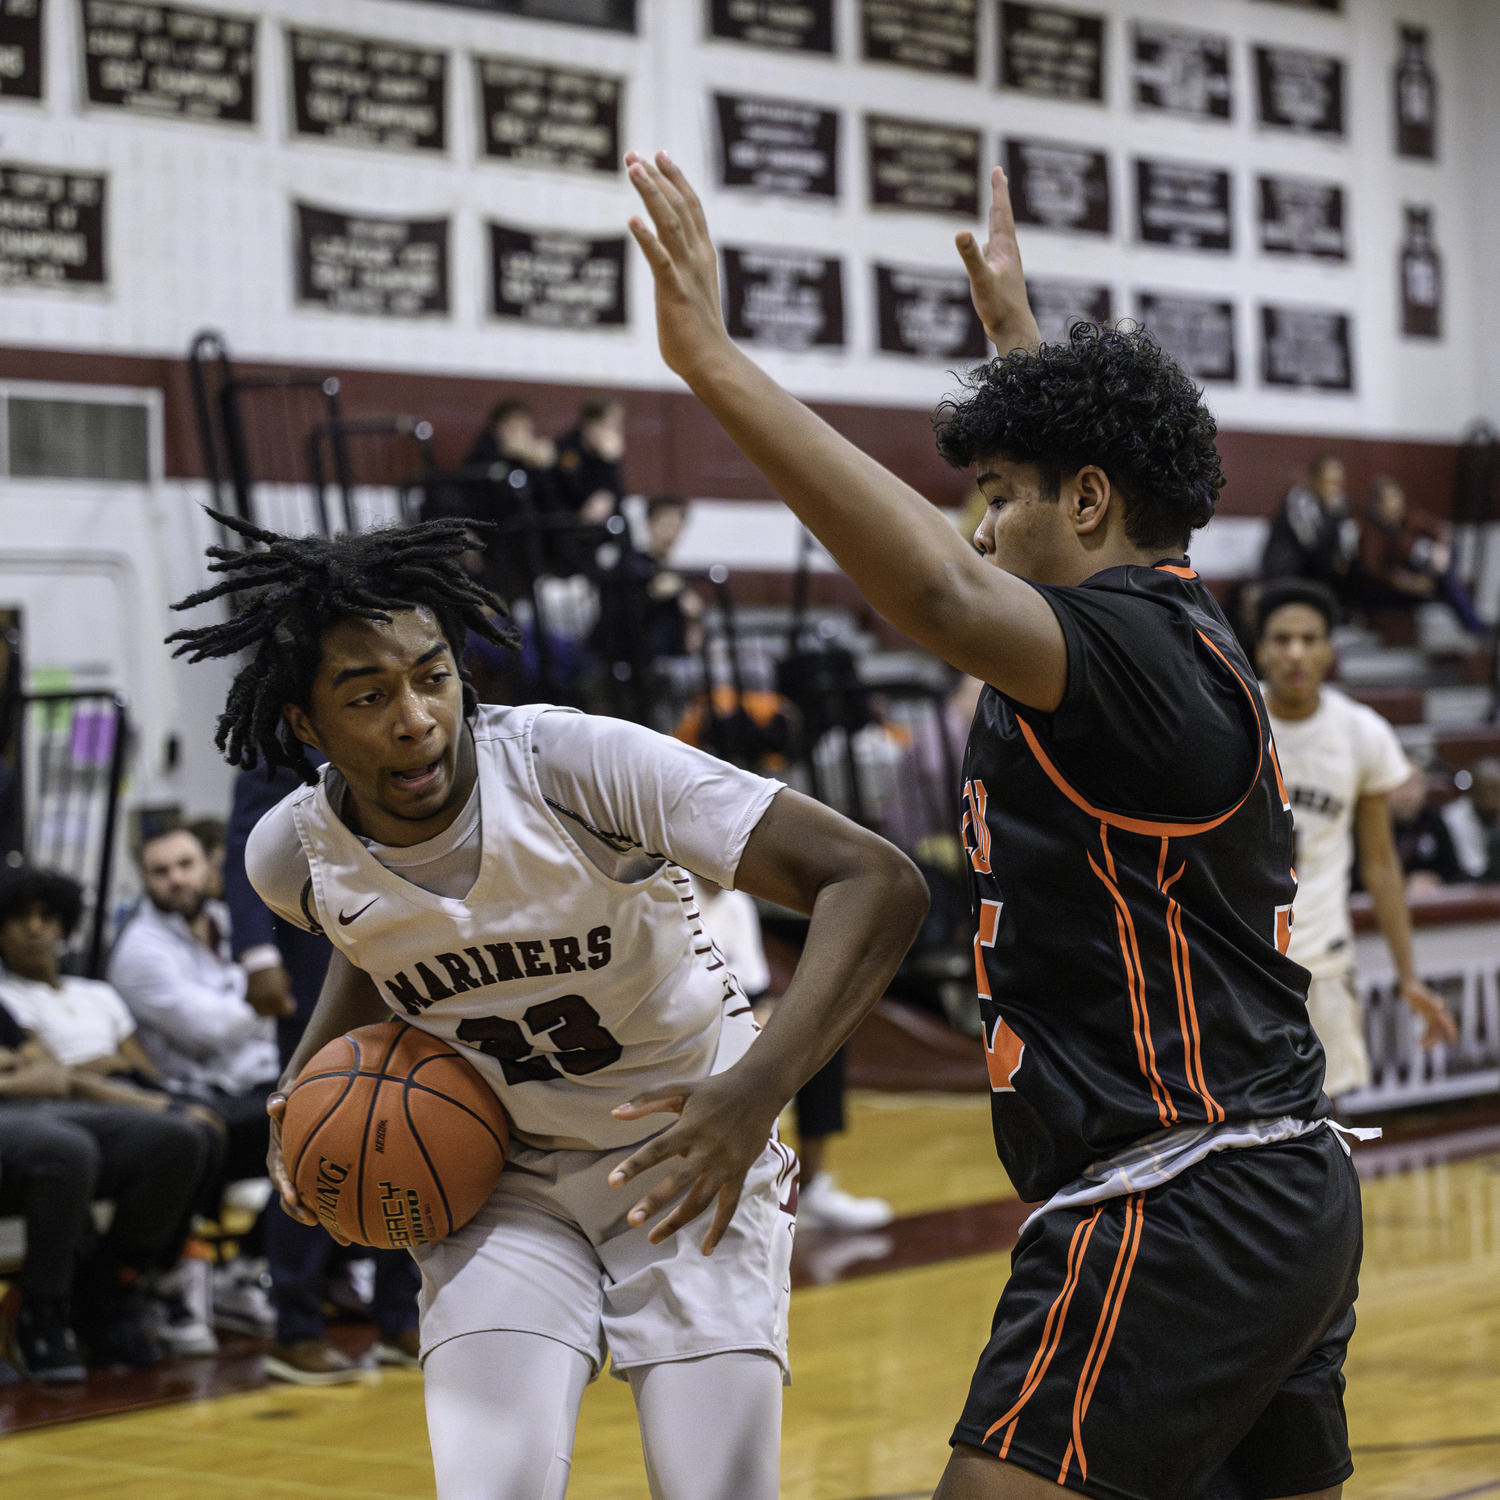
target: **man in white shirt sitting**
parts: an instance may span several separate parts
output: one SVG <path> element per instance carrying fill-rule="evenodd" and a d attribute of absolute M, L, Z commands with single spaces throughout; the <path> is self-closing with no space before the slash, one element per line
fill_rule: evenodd
<path fill-rule="evenodd" d="M 200 1211 L 215 1217 L 224 1182 L 264 1176 L 270 1127 L 264 1106 L 280 1068 L 274 1021 L 291 1009 L 291 999 L 279 991 L 258 990 L 248 995 L 246 973 L 230 956 L 228 908 L 209 896 L 211 870 L 198 839 L 186 828 L 158 832 L 143 843 L 138 857 L 147 897 L 119 936 L 109 967 L 109 978 L 134 1016 L 144 1050 L 159 1071 L 165 1088 L 181 1099 L 204 1105 L 223 1121 L 227 1135 L 221 1175 L 200 1203 Z M 273 1319 L 260 1267 L 247 1262 L 232 1276 L 220 1276 L 215 1295 L 215 1317 L 221 1325 L 256 1333 L 268 1331 Z"/>

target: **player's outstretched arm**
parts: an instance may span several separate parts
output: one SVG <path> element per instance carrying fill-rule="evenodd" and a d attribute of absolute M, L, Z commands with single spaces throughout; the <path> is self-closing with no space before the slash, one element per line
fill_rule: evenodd
<path fill-rule="evenodd" d="M 702 1249 L 710 1254 L 731 1221 L 748 1170 L 761 1152 L 781 1111 L 794 1094 L 844 1043 L 884 991 L 924 919 L 929 901 L 925 883 L 910 859 L 882 839 L 794 790 L 780 790 L 753 831 L 736 873 L 736 888 L 811 916 L 805 947 L 791 984 L 760 1038 L 731 1070 L 705 1079 L 646 1091 L 614 1112 L 622 1118 L 675 1112 L 680 1119 L 641 1148 L 610 1176 L 616 1187 L 661 1161 L 680 1157 L 677 1168 L 630 1210 L 629 1221 L 637 1226 L 681 1198 L 648 1236 L 657 1244 L 714 1204 L 715 1215 Z"/>
<path fill-rule="evenodd" d="M 683 173 L 663 152 L 652 163 L 631 152 L 626 166 L 655 229 L 637 216 L 629 224 L 654 273 L 659 344 L 668 365 L 682 377 L 882 615 L 903 632 L 953 665 L 999 688 L 1023 703 L 1049 711 L 1057 706 L 1066 685 L 1066 652 L 1060 628 L 1042 597 L 1022 581 L 988 565 L 923 497 L 835 432 L 755 365 L 729 338 L 720 310 L 716 256 L 701 205 Z M 987 247 L 960 246 L 981 315 L 1004 350 L 1036 341 L 1015 244 L 1003 174 L 999 175 Z"/>
<path fill-rule="evenodd" d="M 316 1007 L 301 1038 L 266 1106 L 271 1119 L 267 1172 L 278 1192 L 285 1212 L 307 1225 L 318 1222 L 310 1207 L 302 1204 L 284 1166 L 281 1150 L 280 1125 L 286 1109 L 287 1093 L 304 1066 L 322 1047 L 348 1031 L 388 1019 L 390 1013 L 369 975 L 352 965 L 342 952 L 334 949 Z"/>

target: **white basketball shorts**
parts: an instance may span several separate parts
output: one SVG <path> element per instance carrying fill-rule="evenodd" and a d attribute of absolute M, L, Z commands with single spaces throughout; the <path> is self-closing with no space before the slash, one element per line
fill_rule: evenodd
<path fill-rule="evenodd" d="M 1363 1009 L 1357 995 L 1352 971 L 1328 977 L 1314 977 L 1311 981 L 1308 998 L 1308 1015 L 1313 1028 L 1323 1046 L 1327 1059 L 1324 1092 L 1332 1099 L 1371 1082 L 1371 1066 L 1365 1036 Z"/>
<path fill-rule="evenodd" d="M 700 1249 L 713 1217 L 713 1207 L 656 1247 L 646 1239 L 652 1223 L 632 1229 L 625 1216 L 656 1180 L 680 1161 L 672 1158 L 617 1189 L 607 1185 L 608 1174 L 638 1146 L 602 1151 L 542 1151 L 514 1144 L 498 1186 L 473 1221 L 443 1240 L 414 1252 L 423 1276 L 420 1306 L 421 1356 L 452 1338 L 479 1331 L 535 1332 L 577 1349 L 591 1360 L 595 1379 L 609 1353 L 612 1373 L 622 1378 L 630 1368 L 733 1351 L 762 1351 L 778 1359 L 788 1383 L 787 1332 L 797 1159 L 790 1149 L 773 1138 L 748 1173 L 736 1214 L 711 1257 Z"/>

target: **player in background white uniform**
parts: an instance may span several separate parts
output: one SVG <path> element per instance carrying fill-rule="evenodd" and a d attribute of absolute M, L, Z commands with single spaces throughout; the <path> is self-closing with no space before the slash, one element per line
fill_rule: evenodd
<path fill-rule="evenodd" d="M 655 1500 L 773 1500 L 777 1490 L 795 1157 L 773 1137 L 780 1109 L 845 1039 L 884 989 L 926 913 L 926 887 L 903 854 L 817 803 L 634 725 L 546 708 L 478 708 L 460 673 L 465 629 L 514 645 L 502 608 L 460 569 L 467 534 L 456 521 L 335 538 L 286 538 L 219 516 L 258 547 L 211 550 L 227 580 L 182 602 L 183 609 L 234 594 L 238 612 L 224 623 L 176 633 L 194 659 L 250 652 L 230 691 L 217 742 L 235 764 L 286 765 L 309 777 L 302 742 L 329 757 L 321 776 L 269 812 L 250 839 L 246 866 L 266 902 L 290 920 L 324 930 L 336 948 L 322 995 L 281 1087 L 331 1038 L 395 1013 L 463 1048 L 508 1108 L 515 1140 L 499 1186 L 471 1225 L 417 1253 L 423 1272 L 422 1335 L 429 1427 L 441 1500 L 558 1500 L 566 1488 L 580 1395 L 608 1354 L 635 1396 Z M 743 992 L 704 933 L 684 868 L 811 915 L 805 954 L 777 1012 L 757 1040 Z M 312 1223 L 285 1172 L 275 1129 L 269 1165 L 288 1211 Z"/>
<path fill-rule="evenodd" d="M 1268 585 L 1258 605 L 1257 655 L 1279 763 L 1295 821 L 1297 890 L 1287 953 L 1311 972 L 1308 1013 L 1328 1057 L 1324 1091 L 1333 1099 L 1371 1082 L 1370 1062 L 1353 974 L 1353 933 L 1349 912 L 1350 872 L 1357 852 L 1361 880 L 1373 898 L 1375 914 L 1392 956 L 1402 997 L 1424 1024 L 1424 1046 L 1458 1040 L 1457 1028 L 1444 1002 L 1418 977 L 1413 962 L 1410 918 L 1404 895 L 1405 879 L 1393 838 L 1388 795 L 1416 773 L 1389 724 L 1373 710 L 1323 683 L 1334 662 L 1331 632 L 1338 606 L 1331 592 L 1312 580 L 1284 579 Z"/>

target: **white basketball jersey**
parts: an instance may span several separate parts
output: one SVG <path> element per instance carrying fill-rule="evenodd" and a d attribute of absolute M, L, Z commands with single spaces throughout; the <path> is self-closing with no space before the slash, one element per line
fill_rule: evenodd
<path fill-rule="evenodd" d="M 610 1111 L 643 1089 L 725 1070 L 742 1056 L 756 1032 L 743 991 L 704 931 L 687 873 L 669 862 L 647 879 L 626 885 L 607 876 L 584 854 L 541 796 L 533 769 L 531 732 L 539 707 L 482 710 L 473 723 L 481 812 L 481 863 L 475 886 L 462 901 L 433 895 L 380 865 L 334 811 L 343 783 L 331 766 L 320 781 L 290 798 L 326 934 L 356 967 L 368 972 L 393 1012 L 462 1050 L 495 1088 L 521 1141 L 545 1149 L 608 1149 L 634 1143 L 661 1130 L 662 1116 L 622 1122 Z"/>

